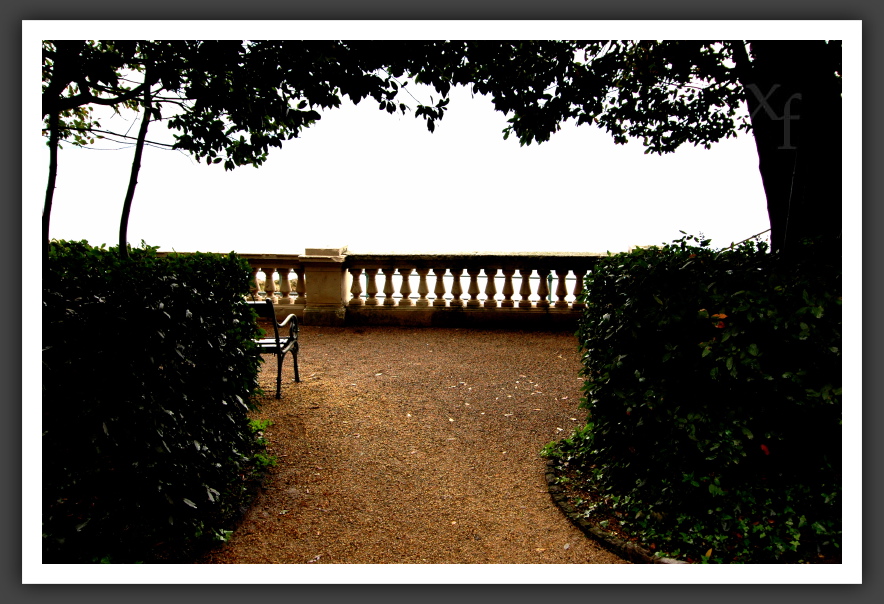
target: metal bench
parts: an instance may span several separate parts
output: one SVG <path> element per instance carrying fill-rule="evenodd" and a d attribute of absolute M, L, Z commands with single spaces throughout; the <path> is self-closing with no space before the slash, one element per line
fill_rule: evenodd
<path fill-rule="evenodd" d="M 299 344 L 298 340 L 299 328 L 297 317 L 292 314 L 280 323 L 276 318 L 272 301 L 268 299 L 263 301 L 246 301 L 259 318 L 267 319 L 272 326 L 273 332 L 264 334 L 271 337 L 260 338 L 255 340 L 260 354 L 274 354 L 277 358 L 277 375 L 276 398 L 281 399 L 282 366 L 286 354 L 291 352 L 294 364 L 295 381 L 300 382 L 298 363 Z M 281 336 L 281 332 L 288 326 L 288 334 Z"/>

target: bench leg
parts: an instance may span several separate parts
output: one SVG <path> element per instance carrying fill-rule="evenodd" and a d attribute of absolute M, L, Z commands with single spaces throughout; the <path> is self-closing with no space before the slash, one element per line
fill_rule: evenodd
<path fill-rule="evenodd" d="M 281 398 L 281 377 L 283 361 L 284 360 L 282 355 L 277 355 L 278 370 L 277 377 L 277 381 L 276 398 L 279 399 Z"/>
<path fill-rule="evenodd" d="M 298 349 L 296 346 L 292 351 L 293 360 L 295 376 L 295 381 L 300 382 L 298 363 L 297 352 L 298 354 Z"/>

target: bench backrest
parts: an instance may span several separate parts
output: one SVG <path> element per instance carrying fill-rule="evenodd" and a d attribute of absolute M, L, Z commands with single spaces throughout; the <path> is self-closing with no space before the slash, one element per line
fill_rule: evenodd
<path fill-rule="evenodd" d="M 259 317 L 269 320 L 273 327 L 273 336 L 278 343 L 280 339 L 279 332 L 279 325 L 275 313 L 273 305 L 271 300 L 268 299 L 263 301 L 248 301 L 246 302 Z"/>

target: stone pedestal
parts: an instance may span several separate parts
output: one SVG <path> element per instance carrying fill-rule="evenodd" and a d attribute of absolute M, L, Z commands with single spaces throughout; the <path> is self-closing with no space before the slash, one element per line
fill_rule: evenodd
<path fill-rule="evenodd" d="M 307 248 L 304 255 L 300 256 L 301 265 L 305 268 L 306 304 L 303 317 L 303 324 L 308 325 L 344 326 L 348 294 L 351 284 L 351 276 L 343 266 L 346 248 Z"/>

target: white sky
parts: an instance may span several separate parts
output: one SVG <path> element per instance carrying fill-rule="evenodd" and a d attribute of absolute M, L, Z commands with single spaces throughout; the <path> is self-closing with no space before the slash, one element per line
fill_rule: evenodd
<path fill-rule="evenodd" d="M 208 166 L 178 152 L 149 148 L 145 151 L 129 224 L 129 243 L 144 241 L 165 250 L 264 253 L 303 253 L 304 247 L 347 246 L 354 252 L 405 251 L 624 251 L 633 244 L 658 244 L 679 237 L 679 229 L 712 237 L 714 244 L 727 245 L 769 228 L 753 138 L 744 136 L 722 142 L 709 149 L 686 147 L 666 156 L 646 155 L 639 141 L 616 146 L 610 136 L 597 128 L 568 124 L 545 144 L 520 147 L 514 136 L 504 142 L 501 132 L 507 120 L 486 97 L 471 98 L 469 91 L 459 87 L 452 95 L 450 111 L 431 134 L 422 119 L 379 111 L 374 100 L 325 112 L 318 123 L 279 149 L 272 149 L 267 162 L 258 169 L 248 166 L 227 173 L 220 164 Z M 57 187 L 52 210 L 51 237 L 115 244 L 134 149 L 98 151 L 67 146 L 60 151 Z M 157 123 L 149 133 L 153 139 L 173 141 L 165 124 Z M 126 131 L 125 118 L 100 120 L 107 129 Z M 417 98 L 429 103 L 430 90 L 408 86 Z M 38 138 L 33 143 L 46 158 L 49 152 Z M 136 115 L 131 133 L 139 130 Z"/>
<path fill-rule="evenodd" d="M 744 136 L 717 144 L 710 150 L 683 148 L 668 156 L 645 155 L 639 140 L 618 147 L 606 133 L 588 126 L 566 126 L 547 143 L 520 148 L 516 139 L 501 140 L 506 116 L 493 110 L 490 101 L 455 90 L 446 116 L 431 135 L 422 120 L 380 112 L 372 101 L 327 113 L 299 139 L 272 150 L 265 166 L 225 172 L 220 166 L 208 167 L 176 152 L 146 149 L 129 225 L 129 243 L 147 242 L 164 250 L 257 253 L 302 253 L 306 247 L 348 246 L 352 252 L 415 251 L 622 251 L 631 245 L 658 244 L 680 237 L 679 229 L 711 238 L 718 248 L 769 228 L 753 140 Z M 845 157 L 843 165 L 845 252 L 860 259 L 861 22 L 601 22 L 406 22 L 366 24 L 362 22 L 64 22 L 23 22 L 23 273 L 32 273 L 31 259 L 39 255 L 40 226 L 49 154 L 39 133 L 39 40 L 80 34 L 84 38 L 220 38 L 257 39 L 399 37 L 403 31 L 413 38 L 689 38 L 742 39 L 755 37 L 844 39 L 845 67 L 844 117 Z M 446 574 L 426 567 L 354 568 L 345 580 L 330 567 L 311 567 L 308 573 L 292 568 L 281 578 L 272 568 L 222 569 L 204 567 L 177 574 L 150 568 L 54 568 L 51 576 L 39 569 L 39 548 L 29 550 L 32 534 L 24 531 L 24 582 L 390 582 L 546 582 L 550 575 L 506 567 L 446 567 Z M 61 152 L 50 236 L 116 245 L 119 219 L 133 151 L 90 151 L 67 147 Z M 752 570 L 751 582 L 854 582 L 862 579 L 859 554 L 861 521 L 859 448 L 845 451 L 845 518 L 845 564 L 840 568 L 794 566 L 771 574 Z M 845 369 L 857 368 L 845 397 L 844 424 L 856 444 L 861 442 L 861 335 L 851 317 L 861 317 L 860 260 L 845 269 Z M 695 567 L 681 570 L 601 568 L 602 576 L 585 569 L 586 582 L 744 582 L 748 569 Z M 23 442 L 33 442 L 38 417 L 23 422 Z M 36 527 L 37 514 L 24 505 L 23 527 Z M 35 473 L 23 472 L 23 492 L 36 492 L 40 485 L 26 485 Z M 154 125 L 149 138 L 168 136 L 166 126 Z"/>

